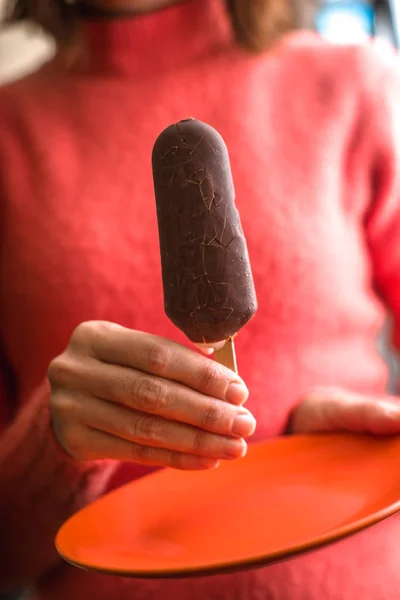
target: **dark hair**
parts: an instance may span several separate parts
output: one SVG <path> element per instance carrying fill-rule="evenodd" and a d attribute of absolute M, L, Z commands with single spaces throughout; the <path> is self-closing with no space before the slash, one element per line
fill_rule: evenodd
<path fill-rule="evenodd" d="M 237 41 L 242 46 L 251 51 L 259 52 L 266 48 L 273 40 L 294 27 L 296 19 L 295 10 L 295 0 L 225 0 Z M 38 25 L 55 37 L 58 43 L 62 45 L 68 44 L 74 36 L 76 19 L 76 6 L 67 0 L 8 0 L 8 9 L 6 13 L 6 22 L 29 21 Z"/>
<path fill-rule="evenodd" d="M 295 8 L 295 0 L 226 0 L 227 7 L 230 17 L 237 42 L 243 47 L 250 51 L 260 52 L 266 49 L 272 42 L 283 34 L 295 27 L 297 18 Z"/>

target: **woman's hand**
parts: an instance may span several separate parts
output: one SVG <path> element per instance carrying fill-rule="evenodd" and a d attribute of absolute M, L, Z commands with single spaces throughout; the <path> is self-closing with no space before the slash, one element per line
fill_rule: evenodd
<path fill-rule="evenodd" d="M 343 431 L 359 433 L 368 433 L 376 435 L 391 435 L 400 433 L 400 400 L 390 396 L 379 398 L 373 398 L 345 391 L 341 389 L 329 388 L 325 389 L 315 389 L 304 395 L 297 407 L 293 410 L 289 424 L 289 433 L 309 433 Z"/>
<path fill-rule="evenodd" d="M 61 446 L 72 456 L 81 460 L 109 458 L 146 464 L 194 470 L 215 467 L 220 459 L 233 459 L 243 456 L 247 450 L 244 438 L 252 434 L 255 428 L 255 420 L 249 412 L 242 407 L 248 396 L 247 388 L 237 375 L 206 357 L 168 340 L 106 322 L 93 321 L 81 324 L 75 331 L 66 350 L 49 365 L 49 378 L 52 389 L 50 403 L 54 433 Z"/>

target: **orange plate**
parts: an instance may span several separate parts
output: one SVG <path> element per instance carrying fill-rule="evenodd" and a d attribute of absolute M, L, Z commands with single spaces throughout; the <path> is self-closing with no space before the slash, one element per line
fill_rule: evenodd
<path fill-rule="evenodd" d="M 62 557 L 74 565 L 88 569 L 127 576 L 148 577 L 190 576 L 266 564 L 322 545 L 354 532 L 385 518 L 400 510 L 400 438 L 377 438 L 347 435 L 320 435 L 287 437 L 253 445 L 244 459 L 223 463 L 218 469 L 199 472 L 160 471 L 117 489 L 76 514 L 63 525 L 56 538 L 56 546 Z"/>

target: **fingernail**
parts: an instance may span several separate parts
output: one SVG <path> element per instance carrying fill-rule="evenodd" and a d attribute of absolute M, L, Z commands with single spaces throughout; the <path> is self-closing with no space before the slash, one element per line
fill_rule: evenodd
<path fill-rule="evenodd" d="M 214 351 L 218 350 L 224 346 L 226 342 L 227 341 L 223 341 L 221 342 L 217 342 L 213 344 L 210 344 L 198 343 L 194 345 L 203 353 L 209 356 L 213 354 L 215 352 Z"/>
<path fill-rule="evenodd" d="M 204 354 L 208 356 L 211 356 L 214 352 L 214 348 L 209 346 L 210 345 L 202 344 L 195 344 L 195 347 L 199 350 Z"/>
<path fill-rule="evenodd" d="M 240 440 L 227 439 L 224 445 L 224 450 L 226 458 L 237 458 L 241 457 L 245 455 L 247 450 L 247 445 L 244 440 L 240 439 Z"/>
<path fill-rule="evenodd" d="M 235 381 L 230 383 L 226 391 L 225 397 L 227 401 L 233 404 L 239 405 L 244 403 L 247 399 L 249 394 L 248 390 L 244 383 L 239 381 Z"/>
<path fill-rule="evenodd" d="M 384 400 L 379 402 L 384 412 L 387 417 L 395 419 L 400 420 L 400 406 L 399 404 L 391 403 L 390 401 Z"/>
<path fill-rule="evenodd" d="M 232 433 L 240 437 L 247 437 L 253 434 L 255 430 L 256 426 L 256 421 L 254 417 L 249 413 L 245 414 L 241 414 L 235 417 L 232 426 Z"/>
<path fill-rule="evenodd" d="M 199 462 L 200 462 L 200 466 L 206 469 L 216 468 L 220 465 L 220 461 L 215 459 L 207 458 L 201 458 Z"/>

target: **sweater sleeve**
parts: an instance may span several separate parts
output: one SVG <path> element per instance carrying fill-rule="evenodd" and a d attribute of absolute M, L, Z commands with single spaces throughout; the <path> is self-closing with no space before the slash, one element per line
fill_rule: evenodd
<path fill-rule="evenodd" d="M 397 55 L 383 57 L 370 54 L 359 72 L 365 75 L 364 95 L 360 107 L 363 113 L 363 122 L 368 129 L 369 139 L 369 165 L 371 197 L 364 221 L 368 248 L 370 253 L 372 274 L 374 286 L 379 296 L 383 300 L 393 317 L 393 341 L 396 348 L 400 350 L 400 59 Z"/>
<path fill-rule="evenodd" d="M 97 497 L 103 492 L 118 463 L 105 461 L 79 463 L 64 454 L 52 437 L 48 407 L 49 387 L 45 381 L 31 398 L 26 401 L 11 423 L 2 429 L 0 439 L 0 592 L 38 580 L 46 572 L 57 565 L 60 560 L 54 546 L 54 538 L 63 521 L 81 507 Z M 4 380 L 0 378 L 0 403 L 6 400 Z"/>

